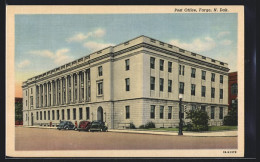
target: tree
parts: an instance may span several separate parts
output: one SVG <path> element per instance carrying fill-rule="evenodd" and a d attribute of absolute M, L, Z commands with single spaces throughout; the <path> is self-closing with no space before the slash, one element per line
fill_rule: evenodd
<path fill-rule="evenodd" d="M 23 107 L 22 103 L 15 103 L 15 121 L 17 121 L 22 122 L 23 120 L 23 115 L 22 111 Z"/>
<path fill-rule="evenodd" d="M 194 109 L 196 110 L 192 110 L 186 111 L 186 119 L 190 119 L 191 121 L 186 125 L 187 129 L 187 130 L 194 131 L 207 131 L 208 129 L 208 125 L 209 117 L 206 111 L 204 111 L 200 109 Z"/>
<path fill-rule="evenodd" d="M 229 110 L 228 115 L 224 117 L 224 119 L 223 124 L 227 126 L 237 126 L 237 122 L 238 124 L 237 119 L 237 107 L 232 107 L 230 111 Z"/>

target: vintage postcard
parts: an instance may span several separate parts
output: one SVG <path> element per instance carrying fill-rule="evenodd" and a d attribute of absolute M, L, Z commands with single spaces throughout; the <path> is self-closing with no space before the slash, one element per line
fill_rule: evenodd
<path fill-rule="evenodd" d="M 10 157 L 244 157 L 244 151 L 244 10 L 243 6 L 84 6 L 22 6 L 8 5 L 7 9 L 6 26 L 7 31 L 6 72 L 6 103 L 6 155 Z"/>

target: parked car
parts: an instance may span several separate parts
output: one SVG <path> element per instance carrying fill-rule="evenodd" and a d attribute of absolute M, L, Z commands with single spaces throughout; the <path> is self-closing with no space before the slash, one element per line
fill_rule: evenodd
<path fill-rule="evenodd" d="M 75 130 L 75 125 L 70 121 L 61 121 L 58 127 L 56 128 L 59 130 L 63 129 L 68 130 Z"/>
<path fill-rule="evenodd" d="M 91 131 L 102 131 L 100 132 L 104 131 L 102 132 L 108 131 L 108 127 L 106 126 L 104 122 L 100 121 L 93 121 L 91 124 L 91 126 L 89 130 L 89 131 L 93 132 Z"/>
<path fill-rule="evenodd" d="M 85 130 L 85 131 L 89 131 L 89 130 L 91 126 L 91 122 L 89 121 L 82 121 L 79 123 L 78 130 L 78 131 Z"/>

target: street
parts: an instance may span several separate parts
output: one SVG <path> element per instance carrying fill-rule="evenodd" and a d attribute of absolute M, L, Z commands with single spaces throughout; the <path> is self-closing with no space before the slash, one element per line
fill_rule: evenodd
<path fill-rule="evenodd" d="M 15 148 L 17 151 L 22 150 L 26 151 L 27 150 L 109 150 L 124 149 L 122 150 L 131 149 L 237 149 L 237 137 L 197 137 L 177 136 L 158 135 L 144 134 L 121 133 L 109 132 L 80 132 L 72 130 L 43 129 L 35 128 L 15 127 Z"/>

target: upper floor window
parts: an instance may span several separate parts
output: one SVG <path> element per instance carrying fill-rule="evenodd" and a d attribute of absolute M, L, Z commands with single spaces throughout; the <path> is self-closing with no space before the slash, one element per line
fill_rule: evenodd
<path fill-rule="evenodd" d="M 179 75 L 183 75 L 184 77 L 184 74 L 185 66 L 183 65 L 179 65 Z"/>
<path fill-rule="evenodd" d="M 33 93 L 33 89 L 31 87 L 31 95 Z"/>
<path fill-rule="evenodd" d="M 160 70 L 163 71 L 164 69 L 164 60 L 160 59 Z"/>
<path fill-rule="evenodd" d="M 168 80 L 168 92 L 172 92 L 172 80 Z"/>
<path fill-rule="evenodd" d="M 220 75 L 220 83 L 223 83 L 223 75 Z"/>
<path fill-rule="evenodd" d="M 204 97 L 205 97 L 206 89 L 205 85 L 204 87 L 203 85 L 202 88 L 201 93 L 202 91 L 201 96 Z"/>
<path fill-rule="evenodd" d="M 26 92 L 26 97 L 27 95 L 27 90 Z"/>
<path fill-rule="evenodd" d="M 171 74 L 172 70 L 172 62 L 168 62 L 168 72 L 170 72 Z"/>
<path fill-rule="evenodd" d="M 215 88 L 211 88 L 211 98 L 215 98 Z"/>
<path fill-rule="evenodd" d="M 181 82 L 179 84 L 179 92 L 180 94 L 184 94 L 184 84 L 185 83 Z"/>
<path fill-rule="evenodd" d="M 160 91 L 163 91 L 164 83 L 164 79 L 162 78 L 160 78 Z"/>
<path fill-rule="evenodd" d="M 125 109 L 126 109 L 125 113 L 126 111 L 126 119 L 129 119 L 130 117 L 130 106 L 126 106 Z"/>
<path fill-rule="evenodd" d="M 202 69 L 202 80 L 205 80 L 206 78 L 206 71 L 203 71 Z"/>
<path fill-rule="evenodd" d="M 238 83 L 235 83 L 231 85 L 231 94 L 236 95 L 237 95 L 238 91 L 237 87 L 238 89 L 237 84 Z"/>
<path fill-rule="evenodd" d="M 211 73 L 211 81 L 214 82 L 215 82 L 215 73 Z"/>
<path fill-rule="evenodd" d="M 154 69 L 155 67 L 155 58 L 154 57 L 150 57 L 150 68 Z"/>
<path fill-rule="evenodd" d="M 196 70 L 195 68 L 191 68 L 191 77 L 194 78 L 195 78 Z"/>
<path fill-rule="evenodd" d="M 126 60 L 125 61 L 125 69 L 128 70 L 130 69 L 130 60 L 128 59 Z"/>
<path fill-rule="evenodd" d="M 196 88 L 195 84 L 191 84 L 191 95 L 194 95 L 195 97 L 195 86 Z"/>
<path fill-rule="evenodd" d="M 151 90 L 155 90 L 155 77 L 151 77 L 150 80 L 150 88 Z"/>
<path fill-rule="evenodd" d="M 126 91 L 130 91 L 130 79 L 128 78 L 125 79 L 126 87 Z"/>
<path fill-rule="evenodd" d="M 33 106 L 33 96 L 30 96 L 30 105 Z"/>
<path fill-rule="evenodd" d="M 98 75 L 101 76 L 102 76 L 103 72 L 102 74 L 102 66 L 99 66 L 98 69 Z"/>
<path fill-rule="evenodd" d="M 220 89 L 220 99 L 223 99 L 223 89 Z"/>
<path fill-rule="evenodd" d="M 98 95 L 102 95 L 103 93 L 103 82 L 99 82 L 98 85 Z"/>

